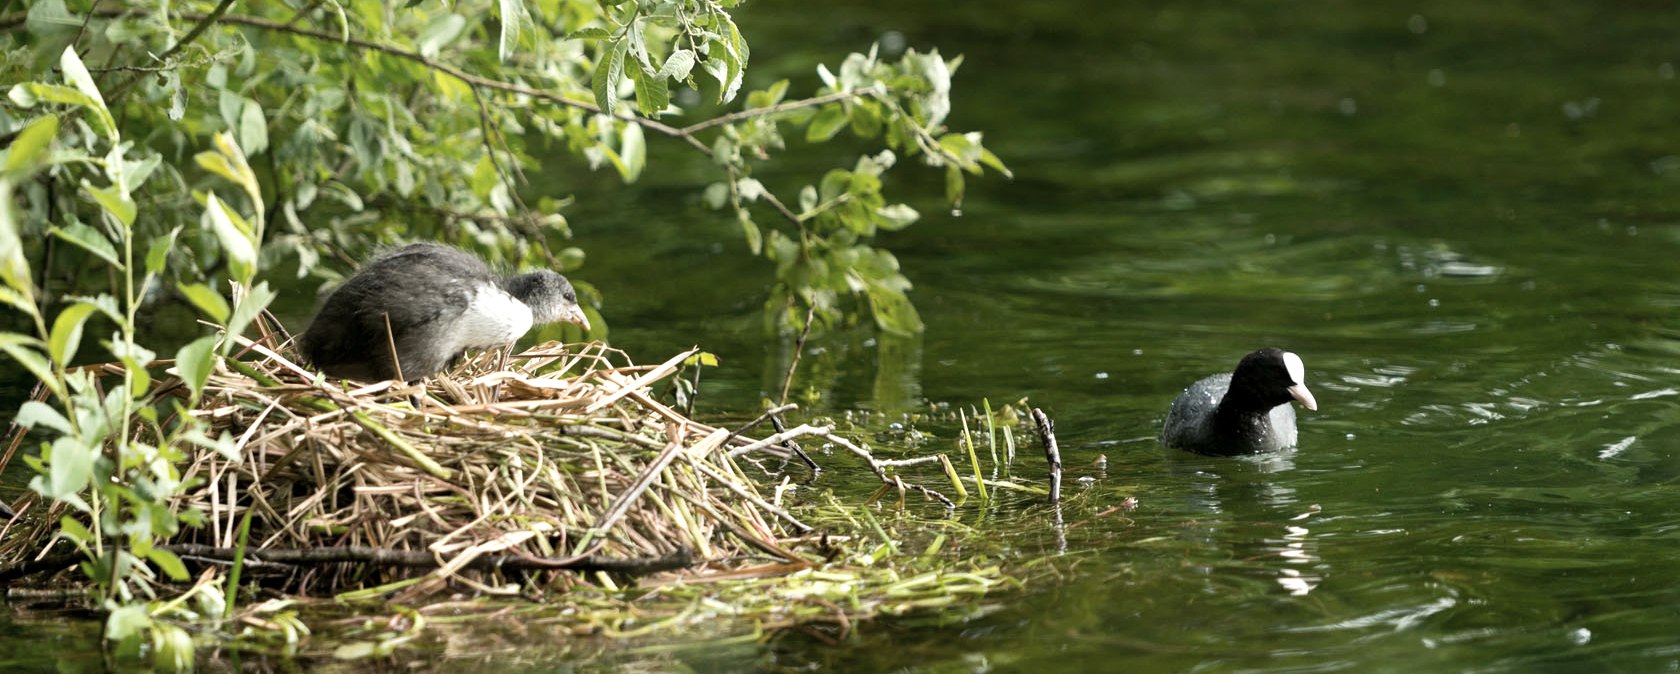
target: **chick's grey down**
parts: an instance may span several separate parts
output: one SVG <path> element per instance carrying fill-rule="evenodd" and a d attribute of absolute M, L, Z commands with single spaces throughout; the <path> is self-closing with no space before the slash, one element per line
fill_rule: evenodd
<path fill-rule="evenodd" d="M 589 328 L 571 285 L 561 274 L 546 270 L 504 277 L 496 275 L 481 259 L 464 251 L 437 243 L 415 243 L 387 251 L 372 259 L 326 297 L 312 322 L 298 339 L 299 352 L 316 367 L 332 376 L 368 381 L 400 378 L 413 382 L 443 370 L 469 349 L 508 346 L 520 338 L 534 325 L 565 321 Z"/>
<path fill-rule="evenodd" d="M 1296 414 L 1289 402 L 1294 401 L 1311 410 L 1316 410 L 1316 401 L 1305 385 L 1304 363 L 1295 354 L 1274 348 L 1265 348 L 1246 355 L 1233 372 L 1208 376 L 1187 387 L 1173 402 L 1162 431 L 1161 442 L 1164 446 L 1209 455 L 1227 456 L 1280 450 L 1297 444 Z"/>

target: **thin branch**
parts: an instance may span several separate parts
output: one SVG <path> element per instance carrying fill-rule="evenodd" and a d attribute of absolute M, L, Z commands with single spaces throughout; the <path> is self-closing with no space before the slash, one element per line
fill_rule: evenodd
<path fill-rule="evenodd" d="M 780 393 L 780 404 L 786 405 L 792 381 L 799 363 L 814 320 L 815 304 L 813 303 L 808 306 L 803 328 L 796 342 L 789 366 L 785 373 Z"/>
<path fill-rule="evenodd" d="M 791 111 L 874 94 L 871 89 L 835 92 L 817 97 L 781 103 L 768 107 L 743 110 L 695 123 L 678 129 L 681 134 L 690 135 L 715 127 L 756 118 L 776 115 Z"/>
<path fill-rule="evenodd" d="M 1059 503 L 1062 478 L 1062 464 L 1057 441 L 1054 434 L 1054 423 L 1040 408 L 1032 408 L 1031 414 L 1041 438 L 1050 472 L 1049 504 L 1055 505 Z"/>

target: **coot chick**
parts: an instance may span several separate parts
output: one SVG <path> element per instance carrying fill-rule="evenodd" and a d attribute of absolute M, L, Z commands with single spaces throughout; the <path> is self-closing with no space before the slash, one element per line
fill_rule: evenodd
<path fill-rule="evenodd" d="M 332 376 L 368 381 L 402 378 L 410 383 L 437 373 L 457 360 L 469 348 L 510 346 L 534 325 L 563 321 L 590 327 L 565 276 L 548 270 L 503 277 L 496 276 L 482 260 L 462 250 L 436 243 L 415 243 L 387 251 L 368 262 L 325 298 L 313 321 L 298 339 L 299 350 L 310 363 Z"/>
<path fill-rule="evenodd" d="M 1316 410 L 1316 401 L 1304 383 L 1304 364 L 1298 355 L 1275 348 L 1263 348 L 1245 356 L 1232 373 L 1214 375 L 1201 379 L 1184 390 L 1173 403 L 1162 432 L 1161 441 L 1164 446 L 1209 455 L 1226 456 L 1279 450 L 1296 445 L 1297 438 L 1296 415 L 1289 402 L 1294 399 L 1310 410 Z"/>

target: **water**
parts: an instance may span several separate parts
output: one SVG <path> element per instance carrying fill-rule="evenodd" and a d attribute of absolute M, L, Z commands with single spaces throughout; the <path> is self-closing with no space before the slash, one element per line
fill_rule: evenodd
<path fill-rule="evenodd" d="M 1062 538 L 1073 574 L 1006 598 L 1003 610 L 955 625 L 889 620 L 866 626 L 841 649 L 796 637 L 683 662 L 706 670 L 830 668 L 848 671 L 1650 671 L 1680 668 L 1680 591 L 1674 590 L 1680 438 L 1680 282 L 1676 276 L 1674 43 L 1645 12 L 1434 3 L 1397 10 L 1348 5 L 1276 12 L 1261 4 L 999 6 L 951 16 L 879 3 L 852 3 L 777 16 L 762 7 L 747 25 L 814 58 L 892 32 L 969 57 L 957 79 L 957 125 L 982 128 L 1019 177 L 975 185 L 959 219 L 923 201 L 924 222 L 884 239 L 908 269 L 929 328 L 888 377 L 870 374 L 898 357 L 846 342 L 819 407 L 892 409 L 910 401 L 1014 400 L 1024 394 L 1056 415 L 1071 477 Z M 1300 450 L 1260 459 L 1205 459 L 1159 450 L 1153 440 L 1175 391 L 1264 344 L 1302 353 L 1321 411 L 1302 414 Z M 691 339 L 734 355 L 709 394 L 743 405 L 770 387 L 787 348 L 738 336 L 756 326 L 736 287 L 716 298 L 655 292 L 626 301 L 680 317 L 654 328 L 622 326 L 618 339 L 656 352 Z M 1044 509 L 1019 505 L 994 512 L 995 533 L 1028 557 L 1063 549 Z M 679 274 L 755 268 L 738 254 L 699 247 L 668 253 Z M 621 211 L 627 197 L 598 212 L 644 223 L 636 232 L 678 232 L 700 215 L 654 207 Z M 937 195 L 934 181 L 897 168 L 893 188 Z M 595 273 L 618 275 L 610 254 L 595 253 Z M 1128 495 L 1140 499 L 1137 511 L 1113 510 Z M 580 224 L 582 242 L 610 237 Z M 1106 474 L 1088 465 L 1098 453 L 1110 459 Z M 786 54 L 761 46 L 764 62 Z"/>
<path fill-rule="evenodd" d="M 1680 60 L 1667 15 L 1639 10 L 1501 3 L 1420 3 L 1399 9 L 1355 3 L 1276 10 L 1268 3 L 979 3 L 950 14 L 912 3 L 856 2 L 747 7 L 740 19 L 754 46 L 756 83 L 793 76 L 796 90 L 814 85 L 813 66 L 885 36 L 968 56 L 956 80 L 955 126 L 981 129 L 1018 178 L 973 183 L 960 217 L 947 215 L 936 173 L 895 168 L 888 189 L 916 197 L 924 221 L 881 242 L 900 256 L 929 329 L 913 340 L 849 333 L 817 341 L 803 359 L 795 393 L 816 413 L 1029 399 L 1055 415 L 1070 475 L 1060 532 L 1043 506 L 1009 500 L 983 517 L 1019 559 L 1059 554 L 1070 572 L 997 597 L 990 614 L 956 622 L 928 615 L 869 622 L 838 648 L 791 631 L 762 642 L 649 655 L 602 646 L 601 667 L 852 671 L 1555 672 L 1680 670 L 1680 544 L 1680 318 L 1679 128 L 1673 62 Z M 621 190 L 609 176 L 564 174 L 581 198 L 570 216 L 590 262 L 577 276 L 606 291 L 614 342 L 645 362 L 697 343 L 724 358 L 704 382 L 700 414 L 741 414 L 778 389 L 790 345 L 763 337 L 758 311 L 769 266 L 746 255 L 729 221 L 697 205 L 706 170 L 676 149 L 657 157 L 641 185 Z M 1321 410 L 1301 413 L 1299 451 L 1253 459 L 1209 459 L 1160 450 L 1153 440 L 1176 391 L 1264 344 L 1301 353 Z M 435 665 L 547 672 L 573 656 L 534 644 L 523 654 L 469 656 Z M 850 149 L 822 147 L 764 177 L 768 185 L 797 185 L 851 159 Z M 1023 457 L 1016 473 L 1041 477 L 1043 468 Z"/>

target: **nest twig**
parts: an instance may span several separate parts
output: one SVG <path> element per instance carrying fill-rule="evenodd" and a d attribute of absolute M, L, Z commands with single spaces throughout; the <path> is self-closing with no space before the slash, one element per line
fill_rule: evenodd
<path fill-rule="evenodd" d="M 624 354 L 598 344 L 567 347 L 549 342 L 523 354 L 505 370 L 489 370 L 489 355 L 470 362 L 459 380 L 444 374 L 419 387 L 387 382 L 360 387 L 318 377 L 267 344 L 240 339 L 241 351 L 213 372 L 199 406 L 188 413 L 206 424 L 205 436 L 232 438 L 235 460 L 208 446 L 183 445 L 182 482 L 197 485 L 173 498 L 171 509 L 202 513 L 205 524 L 158 543 L 190 562 L 222 565 L 232 560 L 241 518 L 251 516 L 246 575 L 293 593 L 334 592 L 426 574 L 424 587 L 435 592 L 457 581 L 476 587 L 515 580 L 533 591 L 565 591 L 580 577 L 564 570 L 636 575 L 685 568 L 696 574 L 732 572 L 749 564 L 775 563 L 793 572 L 822 561 L 820 553 L 800 553 L 811 527 L 763 495 L 734 459 L 749 452 L 798 453 L 794 437 L 818 436 L 861 457 L 884 483 L 899 484 L 867 450 L 824 427 L 802 426 L 759 440 L 695 421 L 652 398 L 650 387 L 676 372 L 691 350 L 652 367 L 632 365 Z M 0 577 L 68 568 L 81 558 L 53 535 L 62 505 L 16 525 L 0 545 Z M 933 490 L 906 484 L 951 507 L 951 501 Z"/>

